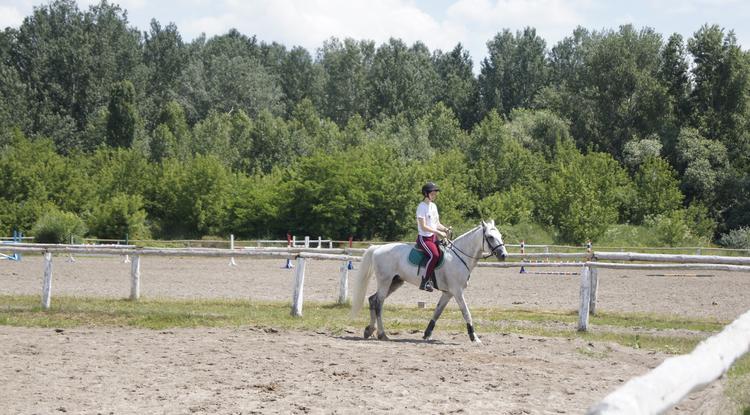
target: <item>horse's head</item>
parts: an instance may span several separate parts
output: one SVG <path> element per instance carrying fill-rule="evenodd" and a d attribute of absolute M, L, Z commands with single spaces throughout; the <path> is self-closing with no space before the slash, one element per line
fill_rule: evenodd
<path fill-rule="evenodd" d="M 495 227 L 494 220 L 487 222 L 482 221 L 484 241 L 488 246 L 491 253 L 495 255 L 499 261 L 504 261 L 508 254 L 504 244 L 502 236 L 498 229 Z"/>

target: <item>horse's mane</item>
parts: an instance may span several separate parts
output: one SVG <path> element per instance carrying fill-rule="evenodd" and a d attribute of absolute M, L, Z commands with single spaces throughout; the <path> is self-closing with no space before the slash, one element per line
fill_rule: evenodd
<path fill-rule="evenodd" d="M 480 225 L 478 225 L 473 228 L 467 231 L 454 239 L 454 240 L 458 240 L 471 233 L 475 231 L 482 226 Z"/>

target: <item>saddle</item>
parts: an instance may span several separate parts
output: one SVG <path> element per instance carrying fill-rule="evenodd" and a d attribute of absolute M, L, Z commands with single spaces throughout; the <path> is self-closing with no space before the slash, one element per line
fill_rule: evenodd
<path fill-rule="evenodd" d="M 409 254 L 408 260 L 412 264 L 419 267 L 425 267 L 427 260 L 427 254 L 419 245 L 415 244 Z M 444 253 L 444 248 L 442 244 L 437 244 L 440 252 L 438 261 L 434 269 L 440 268 L 443 264 L 445 256 Z"/>
<path fill-rule="evenodd" d="M 427 254 L 419 245 L 415 244 L 409 254 L 408 259 L 410 263 L 418 267 L 418 270 L 425 266 L 427 261 Z M 439 252 L 439 257 L 435 269 L 440 268 L 443 264 L 445 256 L 444 253 L 444 247 L 442 244 L 438 244 Z M 436 278 L 434 272 L 430 279 L 432 281 L 432 285 L 435 289 L 439 289 Z"/>

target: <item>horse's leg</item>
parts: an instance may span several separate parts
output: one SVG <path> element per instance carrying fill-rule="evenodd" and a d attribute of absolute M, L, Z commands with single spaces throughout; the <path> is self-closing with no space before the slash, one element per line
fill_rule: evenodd
<path fill-rule="evenodd" d="M 376 320 L 376 313 L 375 309 L 376 309 L 375 305 L 377 304 L 377 291 L 375 294 L 371 295 L 368 299 L 371 319 L 369 324 L 365 328 L 363 338 L 368 339 L 375 330 Z"/>
<path fill-rule="evenodd" d="M 471 314 L 464 298 L 463 291 L 461 291 L 455 298 L 460 308 L 467 325 L 467 330 L 471 341 L 477 344 L 481 343 L 481 341 L 477 335 L 475 334 L 472 319 Z"/>
<path fill-rule="evenodd" d="M 385 298 L 386 298 L 394 292 L 404 284 L 404 280 L 400 276 L 396 275 L 392 279 L 387 292 L 384 298 L 380 299 L 378 295 L 381 291 L 380 289 L 368 299 L 370 306 L 370 312 L 371 320 L 369 325 L 365 328 L 364 335 L 365 339 L 369 338 L 375 330 L 376 324 L 377 323 L 379 328 L 378 335 L 378 339 L 387 339 L 382 328 L 382 305 Z"/>
<path fill-rule="evenodd" d="M 370 298 L 371 319 L 374 315 L 377 325 L 377 336 L 379 340 L 390 340 L 385 333 L 382 317 L 383 303 L 387 296 L 403 284 L 403 280 L 397 275 L 391 279 L 390 283 L 386 286 L 379 284 L 377 292 Z"/>
<path fill-rule="evenodd" d="M 423 339 L 427 340 L 431 339 L 432 332 L 435 326 L 436 322 L 439 318 L 444 310 L 449 301 L 453 296 L 450 292 L 444 291 L 442 295 L 438 302 L 432 317 L 424 334 Z"/>

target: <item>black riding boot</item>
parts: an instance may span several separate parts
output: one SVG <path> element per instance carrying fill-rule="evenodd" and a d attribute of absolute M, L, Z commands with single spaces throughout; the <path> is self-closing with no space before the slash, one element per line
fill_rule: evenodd
<path fill-rule="evenodd" d="M 432 292 L 433 290 L 432 284 L 430 278 L 429 278 L 425 276 L 421 278 L 421 283 L 419 287 L 420 290 L 424 290 L 428 292 Z"/>

